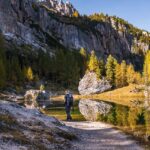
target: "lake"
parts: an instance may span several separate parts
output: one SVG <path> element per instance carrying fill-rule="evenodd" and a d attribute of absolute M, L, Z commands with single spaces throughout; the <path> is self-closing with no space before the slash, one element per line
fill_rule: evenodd
<path fill-rule="evenodd" d="M 135 106 L 131 106 L 131 107 L 118 104 L 109 102 L 105 102 L 112 105 L 112 107 L 109 113 L 105 115 L 99 115 L 97 121 L 99 121 L 114 125 L 114 126 L 119 128 L 126 132 L 130 133 L 135 136 L 144 139 L 145 141 L 149 141 L 150 139 L 150 111 L 143 108 L 142 105 L 139 107 Z M 50 116 L 53 116 L 61 120 L 66 120 L 66 116 L 63 102 L 61 101 L 54 101 L 52 105 L 47 109 L 43 111 L 46 114 Z M 80 112 L 78 106 L 79 100 L 76 100 L 74 106 L 74 111 L 72 111 L 72 116 L 74 121 L 85 121 L 85 119 Z M 100 101 L 102 100 L 98 100 L 96 101 Z"/>

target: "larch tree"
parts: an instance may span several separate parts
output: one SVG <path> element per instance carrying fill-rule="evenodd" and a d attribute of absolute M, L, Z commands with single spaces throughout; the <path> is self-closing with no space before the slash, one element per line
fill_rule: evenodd
<path fill-rule="evenodd" d="M 121 79 L 121 65 L 119 64 L 116 65 L 115 74 L 115 85 L 117 88 L 121 87 L 121 81 L 120 83 Z"/>
<path fill-rule="evenodd" d="M 88 66 L 90 72 L 95 72 L 98 78 L 102 77 L 101 76 L 100 74 L 99 61 L 96 55 L 95 56 L 95 51 L 92 51 L 91 54 Z"/>
<path fill-rule="evenodd" d="M 32 68 L 30 67 L 29 66 L 26 73 L 26 77 L 28 81 L 32 81 L 34 77 L 33 74 Z"/>
<path fill-rule="evenodd" d="M 144 71 L 143 72 L 145 80 L 145 83 L 148 84 L 150 83 L 150 50 L 148 51 L 147 52 L 145 57 L 144 66 Z"/>
<path fill-rule="evenodd" d="M 125 61 L 123 60 L 121 64 L 121 85 L 122 87 L 127 85 L 127 73 L 126 75 L 127 71 L 127 66 Z"/>
<path fill-rule="evenodd" d="M 135 72 L 134 68 L 132 64 L 131 64 L 127 66 L 127 83 L 130 84 L 135 83 Z"/>
<path fill-rule="evenodd" d="M 79 15 L 78 11 L 75 11 L 72 16 L 76 18 L 80 17 L 79 16 Z"/>

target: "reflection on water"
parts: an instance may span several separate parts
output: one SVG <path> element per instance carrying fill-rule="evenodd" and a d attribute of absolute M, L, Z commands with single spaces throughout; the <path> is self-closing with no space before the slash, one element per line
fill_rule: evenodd
<path fill-rule="evenodd" d="M 143 108 L 145 107 L 137 106 L 131 107 L 119 105 L 117 104 L 112 104 L 112 103 L 110 104 L 114 106 L 113 107 L 110 112 L 106 115 L 100 115 L 98 121 L 101 121 L 112 124 L 117 126 L 121 126 L 126 128 L 131 131 L 131 132 L 136 134 L 136 135 L 144 138 L 148 141 L 150 141 L 150 110 L 147 110 Z"/>

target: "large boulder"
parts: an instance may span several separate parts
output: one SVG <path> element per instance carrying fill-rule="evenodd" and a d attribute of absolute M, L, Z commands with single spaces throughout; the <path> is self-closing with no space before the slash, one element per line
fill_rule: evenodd
<path fill-rule="evenodd" d="M 79 83 L 79 87 L 78 88 L 79 92 L 81 95 L 85 95 L 94 94 L 101 93 L 110 89 L 111 89 L 112 86 L 110 84 L 107 80 L 103 79 L 102 80 L 98 79 L 96 74 L 93 72 L 88 72 L 81 80 Z"/>
<path fill-rule="evenodd" d="M 86 120 L 91 121 L 97 121 L 100 114 L 101 115 L 105 115 L 109 113 L 112 107 L 113 106 L 109 104 L 101 101 L 99 102 L 91 100 L 80 100 L 79 105 L 79 109 L 81 113 L 85 118 Z"/>
<path fill-rule="evenodd" d="M 62 123 L 53 117 L 49 117 L 41 113 L 36 109 L 28 109 L 19 105 L 18 104 L 6 101 L 1 101 L 0 99 L 0 149 L 3 150 L 25 150 L 29 149 L 36 150 L 63 150 L 67 150 L 72 149 L 72 145 L 70 141 L 71 140 L 75 139 L 76 137 L 73 133 L 70 128 L 67 127 Z"/>
<path fill-rule="evenodd" d="M 51 103 L 50 99 L 51 93 L 47 91 L 43 90 L 44 91 L 38 90 L 31 90 L 27 91 L 24 97 L 25 97 L 25 103 L 26 107 L 30 108 L 41 107 L 45 108 L 46 107 L 50 105 Z"/>

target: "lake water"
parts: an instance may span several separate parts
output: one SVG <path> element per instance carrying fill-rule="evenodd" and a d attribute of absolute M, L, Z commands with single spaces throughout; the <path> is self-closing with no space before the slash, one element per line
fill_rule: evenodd
<path fill-rule="evenodd" d="M 139 137 L 148 141 L 150 140 L 150 112 L 149 110 L 145 110 L 141 105 L 140 107 L 134 106 L 130 107 L 116 104 L 108 102 L 105 102 L 113 106 L 111 110 L 108 114 L 104 115 L 99 115 L 97 121 L 105 122 L 106 123 L 111 124 L 120 128 L 129 133 L 131 133 L 137 137 Z M 44 113 L 50 116 L 54 116 L 59 119 L 62 120 L 66 120 L 66 116 L 63 102 L 61 101 L 55 101 L 57 102 L 53 102 L 52 106 L 45 110 Z M 79 110 L 78 105 L 79 101 L 77 101 L 75 102 L 74 111 L 72 111 L 72 116 L 74 121 L 85 121 L 84 117 L 81 114 Z M 97 100 L 100 101 L 102 100 Z"/>

